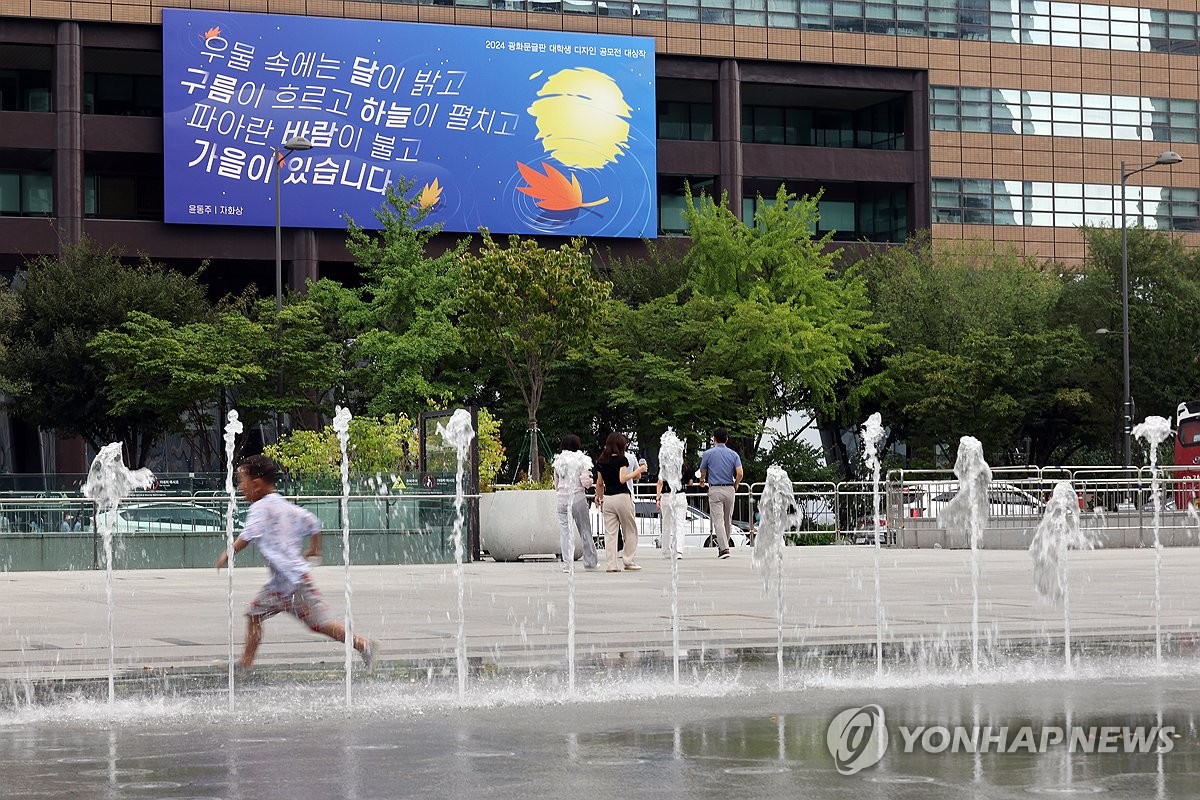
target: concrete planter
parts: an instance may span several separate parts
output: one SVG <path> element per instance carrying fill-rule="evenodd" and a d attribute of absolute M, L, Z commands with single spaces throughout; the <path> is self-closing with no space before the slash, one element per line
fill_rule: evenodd
<path fill-rule="evenodd" d="M 553 558 L 559 555 L 560 544 L 556 500 L 556 493 L 552 490 L 508 490 L 482 494 L 480 498 L 480 526 L 481 548 L 485 550 L 497 561 L 514 561 L 530 558 Z M 577 560 L 583 553 L 577 536 L 574 556 Z"/>

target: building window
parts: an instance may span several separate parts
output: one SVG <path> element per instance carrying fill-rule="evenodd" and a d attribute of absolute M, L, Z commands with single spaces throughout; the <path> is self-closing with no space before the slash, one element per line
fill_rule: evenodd
<path fill-rule="evenodd" d="M 1200 104 L 1197 100 L 1132 96 L 1117 96 L 1060 92 L 939 86 L 930 88 L 930 125 L 933 130 L 1022 134 L 1026 135 L 1194 143 L 1200 140 Z"/>
<path fill-rule="evenodd" d="M 933 222 L 938 223 L 1008 225 L 1043 227 L 1076 227 L 1082 225 L 1116 227 L 1120 225 L 1120 185 L 938 178 L 932 181 Z M 1126 187 L 1126 216 L 1128 224 L 1163 230 L 1200 230 L 1200 189 L 1140 185 Z"/>
<path fill-rule="evenodd" d="M 667 101 L 659 100 L 658 105 L 658 139 L 675 140 L 713 141 L 713 110 L 712 103 L 675 101 Z"/>
<path fill-rule="evenodd" d="M 97 48 L 84 48 L 84 84 L 83 111 L 88 114 L 155 117 L 162 117 L 162 74 L 161 55 L 150 51 Z"/>
<path fill-rule="evenodd" d="M 698 197 L 702 194 L 713 197 L 715 193 L 715 176 L 694 176 L 658 175 L 659 232 L 663 235 L 681 235 L 687 233 L 687 224 L 683 216 L 686 209 L 687 191 L 690 187 L 692 197 Z"/>
<path fill-rule="evenodd" d="M 812 196 L 818 190 L 823 192 L 817 206 L 819 218 L 815 227 L 810 230 L 816 238 L 830 234 L 834 241 L 849 241 L 904 242 L 909 232 L 907 190 L 894 185 L 862 184 L 835 184 L 824 187 L 812 187 L 810 191 L 798 184 L 787 183 L 790 192 Z M 746 184 L 742 204 L 743 222 L 753 226 L 756 211 L 776 204 L 775 195 L 780 181 L 776 179 L 749 179 Z"/>
<path fill-rule="evenodd" d="M 748 143 L 893 150 L 904 150 L 907 142 L 904 127 L 905 97 L 898 97 L 857 110 L 804 107 L 784 107 L 755 104 L 742 105 L 742 140 Z"/>
<path fill-rule="evenodd" d="M 0 71 L 0 111 L 52 112 L 53 108 L 52 99 L 52 48 L 45 46 L 33 46 L 6 44 L 4 48 L 3 67 Z"/>
<path fill-rule="evenodd" d="M 53 192 L 51 175 L 47 172 L 14 171 L 0 170 L 0 216 L 51 216 L 53 212 Z"/>
<path fill-rule="evenodd" d="M 163 216 L 163 171 L 161 159 L 143 154 L 100 152 L 86 152 L 84 156 L 84 215 L 91 218 L 137 220 L 161 220 Z"/>

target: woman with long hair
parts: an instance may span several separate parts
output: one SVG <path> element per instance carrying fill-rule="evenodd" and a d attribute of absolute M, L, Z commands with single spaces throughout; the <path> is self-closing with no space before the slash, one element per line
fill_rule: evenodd
<path fill-rule="evenodd" d="M 609 435 L 597 460 L 596 502 L 602 511 L 605 529 L 605 544 L 607 564 L 606 572 L 620 572 L 622 567 L 627 570 L 641 570 L 640 566 L 634 562 L 637 546 L 637 533 L 633 499 L 628 484 L 645 474 L 647 468 L 645 464 L 639 464 L 635 469 L 631 469 L 625 455 L 625 436 L 614 432 Z M 622 528 L 627 532 L 624 541 L 624 551 L 620 567 L 617 558 L 617 546 L 618 536 Z"/>

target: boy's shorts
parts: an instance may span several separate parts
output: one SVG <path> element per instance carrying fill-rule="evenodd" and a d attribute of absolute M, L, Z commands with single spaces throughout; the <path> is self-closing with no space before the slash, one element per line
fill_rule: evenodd
<path fill-rule="evenodd" d="M 291 593 L 282 593 L 272 590 L 269 585 L 262 588 L 246 610 L 245 616 L 267 619 L 280 613 L 291 614 L 304 623 L 312 630 L 317 631 L 332 619 L 332 614 L 307 574 L 296 585 Z"/>

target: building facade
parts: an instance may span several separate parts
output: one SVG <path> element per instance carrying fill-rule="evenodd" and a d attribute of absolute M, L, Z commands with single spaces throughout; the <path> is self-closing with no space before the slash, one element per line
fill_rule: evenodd
<path fill-rule="evenodd" d="M 680 234 L 684 186 L 727 197 L 732 211 L 748 220 L 761 197 L 770 201 L 781 181 L 797 194 L 821 191 L 821 228 L 843 241 L 901 242 L 912 231 L 930 228 L 935 242 L 967 238 L 1010 243 L 1025 252 L 1076 266 L 1084 257 L 1080 224 L 1120 226 L 1122 173 L 1152 163 L 1161 151 L 1176 150 L 1184 161 L 1143 171 L 1128 180 L 1126 209 L 1130 223 L 1182 232 L 1187 241 L 1200 241 L 1200 75 L 1200 4 L 1195 0 L 1150 0 L 1090 3 L 1003 0 L 436 0 L 431 4 L 334 0 L 212 0 L 168 5 L 229 11 L 645 36 L 656 40 L 657 114 L 657 185 L 660 236 Z M 274 286 L 274 233 L 267 228 L 164 225 L 161 5 L 148 2 L 0 0 L 0 274 L 10 274 L 31 255 L 51 253 L 83 236 L 187 270 L 207 258 L 218 290 Z M 286 280 L 293 287 L 315 277 L 356 278 L 339 230 L 286 229 L 282 238 Z M 621 254 L 637 250 L 637 241 L 613 240 L 596 242 Z M 9 462 L 18 433 L 7 431 Z"/>

